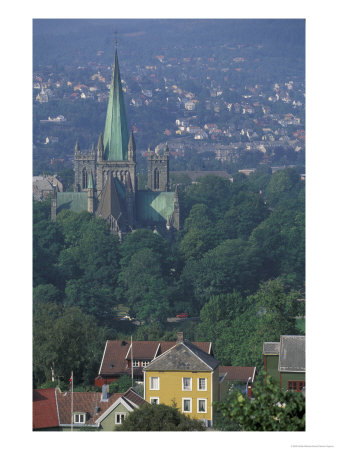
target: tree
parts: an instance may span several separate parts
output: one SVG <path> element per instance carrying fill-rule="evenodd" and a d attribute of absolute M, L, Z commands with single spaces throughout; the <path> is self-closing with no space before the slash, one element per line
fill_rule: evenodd
<path fill-rule="evenodd" d="M 33 290 L 33 304 L 35 308 L 38 304 L 45 303 L 52 303 L 50 302 L 59 303 L 61 300 L 61 293 L 54 285 L 50 284 L 43 284 L 36 286 Z"/>
<path fill-rule="evenodd" d="M 265 383 L 256 383 L 252 390 L 254 401 L 244 397 L 242 393 L 238 391 L 234 391 L 230 399 L 225 402 L 216 402 L 217 409 L 222 415 L 226 421 L 230 420 L 238 424 L 243 431 L 305 431 L 305 396 L 301 393 L 281 390 L 268 376 Z"/>
<path fill-rule="evenodd" d="M 136 409 L 127 416 L 122 425 L 117 428 L 118 431 L 204 431 L 205 429 L 204 425 L 198 420 L 189 418 L 189 417 L 179 412 L 177 408 L 162 404 L 156 405 L 147 403 L 143 405 L 138 409 Z"/>
<path fill-rule="evenodd" d="M 77 307 L 66 307 L 53 303 L 46 304 L 39 304 L 34 312 L 33 323 L 33 364 L 34 380 L 38 385 L 45 381 L 51 380 L 51 371 L 53 367 L 55 375 L 63 380 L 67 380 L 73 370 L 76 383 L 91 384 L 96 376 L 107 332 L 104 328 L 98 328 L 93 317 L 85 314 Z"/>
<path fill-rule="evenodd" d="M 261 261 L 258 252 L 246 241 L 238 239 L 224 241 L 216 247 L 206 253 L 200 260 L 196 261 L 189 260 L 186 264 L 182 273 L 183 282 L 191 286 L 196 300 L 200 309 L 203 305 L 209 299 L 211 295 L 216 295 L 230 293 L 235 289 L 242 293 L 254 292 L 260 280 L 260 269 Z"/>
<path fill-rule="evenodd" d="M 119 288 L 115 291 L 118 297 L 130 306 L 133 315 L 136 315 L 137 319 L 148 322 L 157 321 L 164 322 L 168 316 L 169 310 L 169 287 L 165 279 L 163 278 L 160 261 L 160 256 L 152 250 L 148 248 L 144 248 L 136 251 L 130 259 L 129 264 L 121 269 L 119 276 Z"/>
<path fill-rule="evenodd" d="M 123 393 L 127 391 L 132 385 L 132 381 L 130 376 L 126 375 L 122 375 L 117 382 L 113 382 L 109 384 L 109 393 Z"/>

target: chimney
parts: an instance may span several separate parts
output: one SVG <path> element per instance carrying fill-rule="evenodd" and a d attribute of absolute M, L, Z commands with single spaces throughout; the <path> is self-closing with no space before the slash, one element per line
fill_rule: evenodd
<path fill-rule="evenodd" d="M 108 402 L 109 392 L 108 394 L 109 386 L 110 385 L 104 384 L 103 383 L 102 387 L 101 402 Z"/>
<path fill-rule="evenodd" d="M 177 343 L 183 343 L 184 339 L 183 332 L 177 332 Z"/>

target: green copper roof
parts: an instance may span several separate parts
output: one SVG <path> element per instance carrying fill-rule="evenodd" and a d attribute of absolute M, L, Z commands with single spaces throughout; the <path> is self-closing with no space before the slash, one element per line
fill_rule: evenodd
<path fill-rule="evenodd" d="M 88 211 L 88 196 L 87 192 L 57 192 L 57 213 L 64 209 L 68 209 L 74 212 Z"/>
<path fill-rule="evenodd" d="M 120 74 L 117 55 L 117 51 L 115 51 L 115 58 L 111 85 L 104 132 L 103 143 L 104 147 L 103 158 L 104 160 L 115 161 L 128 160 L 128 144 L 129 136 L 126 117 Z"/>
<path fill-rule="evenodd" d="M 166 192 L 138 191 L 136 194 L 136 199 L 137 217 L 139 221 L 147 223 L 160 222 L 166 222 L 167 220 L 172 214 L 174 210 L 174 192 Z"/>

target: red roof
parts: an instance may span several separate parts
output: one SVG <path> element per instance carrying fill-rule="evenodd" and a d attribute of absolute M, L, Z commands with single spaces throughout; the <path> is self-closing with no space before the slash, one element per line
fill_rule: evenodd
<path fill-rule="evenodd" d="M 256 371 L 256 367 L 252 367 L 232 366 L 219 366 L 219 376 L 222 376 L 226 374 L 225 380 L 230 381 L 240 381 L 247 382 L 250 376 L 253 383 Z"/>
<path fill-rule="evenodd" d="M 124 340 L 108 340 L 106 343 L 106 347 L 103 356 L 101 366 L 99 371 L 99 375 L 104 375 L 108 376 L 115 375 L 130 374 L 130 367 L 128 370 L 128 360 L 131 360 L 130 341 Z M 133 359 L 136 360 L 154 360 L 153 359 L 176 345 L 176 341 L 133 341 Z M 212 354 L 211 343 L 209 342 L 196 342 L 192 343 L 208 354 Z"/>
<path fill-rule="evenodd" d="M 55 388 L 51 388 L 47 389 L 33 389 L 33 430 L 49 428 L 58 427 L 58 416 L 57 412 L 55 392 Z"/>
<path fill-rule="evenodd" d="M 108 401 L 101 401 L 101 392 L 73 392 L 73 412 L 86 413 L 86 425 L 93 425 L 99 416 L 105 412 L 117 399 L 123 395 L 122 393 L 115 393 L 108 397 Z M 62 392 L 58 391 L 57 394 L 58 405 L 61 425 L 67 425 L 71 424 L 71 392 Z M 96 407 L 100 408 L 96 414 Z"/>

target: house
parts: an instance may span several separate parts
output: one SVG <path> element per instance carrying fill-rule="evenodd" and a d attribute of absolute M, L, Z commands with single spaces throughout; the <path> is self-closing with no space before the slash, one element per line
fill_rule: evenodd
<path fill-rule="evenodd" d="M 305 336 L 291 335 L 282 335 L 280 338 L 280 342 L 264 342 L 263 346 L 264 366 L 265 373 L 278 382 L 281 388 L 286 390 L 301 391 L 305 388 Z"/>
<path fill-rule="evenodd" d="M 58 418 L 56 398 L 56 393 L 54 388 L 47 389 L 33 389 L 33 412 L 32 416 L 33 420 L 33 431 L 53 431 L 57 430 L 59 425 Z"/>
<path fill-rule="evenodd" d="M 142 397 L 136 393 L 133 388 L 129 388 L 124 394 L 120 393 L 115 393 L 110 396 L 106 385 L 102 388 L 102 393 L 98 392 L 73 392 L 73 430 L 80 430 L 84 428 L 89 429 L 103 431 L 114 431 L 124 420 L 129 413 L 140 406 L 145 403 Z M 59 417 L 59 425 L 63 431 L 69 430 L 72 426 L 71 421 L 72 414 L 71 405 L 71 392 L 62 393 L 57 387 L 56 392 Z"/>
<path fill-rule="evenodd" d="M 175 404 L 180 412 L 187 414 L 191 418 L 198 419 L 204 422 L 206 426 L 212 426 L 213 422 L 214 410 L 213 402 L 218 401 L 220 389 L 219 376 L 219 363 L 211 354 L 204 351 L 195 344 L 188 341 L 183 338 L 183 333 L 179 332 L 176 344 L 157 357 L 144 368 L 144 397 L 146 401 L 152 404 L 165 404 L 171 406 Z"/>
<path fill-rule="evenodd" d="M 256 367 L 229 366 L 219 366 L 219 371 L 220 391 L 220 399 L 222 400 L 226 391 L 229 387 L 229 385 L 233 385 L 244 393 L 251 399 L 252 388 L 255 380 L 256 372 Z"/>
<path fill-rule="evenodd" d="M 33 390 L 33 431 L 68 431 L 72 429 L 76 431 L 80 431 L 84 429 L 96 431 L 114 431 L 124 420 L 128 414 L 146 402 L 133 388 L 129 388 L 125 393 L 115 393 L 110 396 L 106 384 L 100 392 L 61 392 L 60 388 L 38 389 Z"/>
<path fill-rule="evenodd" d="M 132 375 L 134 380 L 138 382 L 143 382 L 143 368 L 148 366 L 150 362 L 174 346 L 176 342 L 170 341 L 138 341 L 116 340 L 107 340 L 104 351 L 98 375 L 95 379 L 95 386 L 101 386 L 118 380 L 123 375 Z M 194 344 L 209 355 L 213 355 L 213 351 L 211 342 L 195 342 Z"/>

